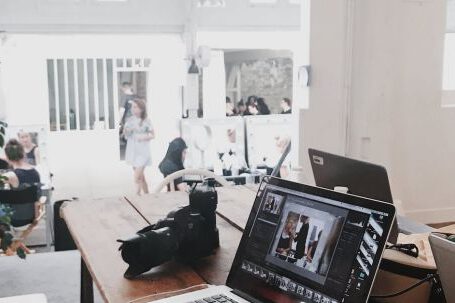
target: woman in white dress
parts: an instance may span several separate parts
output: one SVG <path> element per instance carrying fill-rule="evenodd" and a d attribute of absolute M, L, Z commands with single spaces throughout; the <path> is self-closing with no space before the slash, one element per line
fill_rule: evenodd
<path fill-rule="evenodd" d="M 132 105 L 131 109 L 132 115 L 125 124 L 124 129 L 124 135 L 127 140 L 127 144 L 126 148 L 125 157 L 126 162 L 132 166 L 134 171 L 134 179 L 137 186 L 137 194 L 148 193 L 148 185 L 146 181 L 144 173 L 145 167 L 151 165 L 150 141 L 155 138 L 155 133 L 151 122 L 147 117 L 146 104 L 143 99 L 136 98 L 132 101 Z"/>

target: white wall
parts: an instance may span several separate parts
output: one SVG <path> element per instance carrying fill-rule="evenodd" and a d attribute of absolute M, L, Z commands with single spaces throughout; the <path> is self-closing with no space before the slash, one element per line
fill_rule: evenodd
<path fill-rule="evenodd" d="M 44 125 L 49 126 L 46 59 L 67 57 L 72 58 L 113 58 L 124 57 L 151 58 L 151 68 L 149 76 L 148 101 L 150 118 L 155 127 L 157 137 L 152 143 L 152 168 L 147 170 L 148 177 L 153 178 L 155 185 L 162 178 L 156 167 L 164 155 L 168 142 L 179 135 L 178 123 L 181 113 L 181 104 L 180 87 L 183 83 L 185 74 L 184 54 L 185 48 L 181 38 L 177 35 L 112 36 L 84 35 L 18 35 L 10 36 L 4 48 L 4 86 L 8 123 L 13 126 Z M 118 196 L 133 191 L 132 170 L 125 163 L 119 161 L 118 150 L 118 130 L 104 130 L 92 131 L 79 131 L 50 132 L 48 138 L 48 158 L 50 169 L 55 175 L 56 198 L 77 196 L 86 197 Z"/>
<path fill-rule="evenodd" d="M 303 111 L 300 117 L 303 121 L 303 131 L 300 139 L 303 143 L 304 148 L 300 152 L 305 160 L 304 173 L 307 181 L 312 183 L 313 177 L 306 150 L 310 147 L 343 154 L 345 146 L 345 113 L 346 99 L 345 78 L 346 68 L 345 64 L 347 47 L 346 38 L 347 17 L 346 5 L 347 1 L 318 0 L 311 1 L 310 42 L 311 81 L 309 92 L 309 108 Z"/>
<path fill-rule="evenodd" d="M 384 164 L 389 171 L 394 197 L 403 201 L 406 214 L 423 222 L 455 221 L 455 195 L 452 189 L 455 176 L 455 142 L 454 138 L 455 120 L 455 108 L 441 108 L 442 68 L 445 14 L 444 1 L 349 0 L 341 1 L 312 1 L 311 60 L 313 71 L 313 81 L 310 90 L 310 107 L 304 118 L 305 141 L 307 145 L 343 154 L 343 111 L 344 105 L 349 104 L 349 140 L 346 153 L 351 156 Z M 349 45 L 349 17 L 348 4 L 353 4 L 354 13 L 352 41 Z M 349 72 L 349 52 L 352 48 L 352 77 Z M 343 91 L 347 97 L 348 103 L 343 102 Z M 353 82 L 349 90 L 349 80 Z"/>
<path fill-rule="evenodd" d="M 455 176 L 455 142 L 453 134 L 455 127 L 455 109 L 441 107 L 442 71 L 445 22 L 445 1 L 427 1 L 421 2 L 387 0 L 389 1 L 357 1 L 354 55 L 355 59 L 353 78 L 353 119 L 353 133 L 351 145 L 353 155 L 359 155 L 360 137 L 365 136 L 371 137 L 368 158 L 387 164 L 390 168 L 394 197 L 401 199 L 408 214 L 422 221 L 431 222 L 455 220 L 455 195 L 452 189 Z"/>

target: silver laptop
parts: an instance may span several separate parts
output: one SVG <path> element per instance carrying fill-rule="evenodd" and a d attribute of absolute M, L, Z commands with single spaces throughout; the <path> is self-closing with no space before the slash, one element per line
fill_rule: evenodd
<path fill-rule="evenodd" d="M 444 238 L 444 235 L 431 234 L 429 238 L 430 243 L 434 257 L 436 262 L 437 268 L 447 302 L 451 303 L 455 302 L 455 262 L 454 264 L 455 256 L 455 243 L 448 240 Z"/>
<path fill-rule="evenodd" d="M 274 178 L 266 177 L 261 184 L 252 209 L 225 286 L 216 286 L 154 302 L 166 303 L 183 302 L 213 303 L 218 302 L 311 302 L 322 303 L 367 302 L 371 289 L 391 226 L 395 216 L 395 210 L 393 205 L 360 197 Z"/>

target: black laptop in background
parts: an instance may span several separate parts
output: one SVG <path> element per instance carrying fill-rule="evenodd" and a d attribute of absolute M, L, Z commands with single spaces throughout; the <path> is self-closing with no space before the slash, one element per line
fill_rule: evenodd
<path fill-rule="evenodd" d="M 385 167 L 375 164 L 337 155 L 314 149 L 309 149 L 308 151 L 315 181 L 317 186 L 333 190 L 336 187 L 346 187 L 349 193 L 355 195 L 360 196 L 393 204 L 393 200 L 387 171 Z M 395 219 L 388 241 L 396 244 L 398 236 L 398 225 Z"/>

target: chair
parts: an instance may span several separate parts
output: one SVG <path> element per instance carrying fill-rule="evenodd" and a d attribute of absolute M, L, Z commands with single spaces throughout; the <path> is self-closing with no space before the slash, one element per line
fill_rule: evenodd
<path fill-rule="evenodd" d="M 0 189 L 0 202 L 9 206 L 13 209 L 14 212 L 12 217 L 11 224 L 14 227 L 20 227 L 27 226 L 26 229 L 21 232 L 20 236 L 14 239 L 11 249 L 14 253 L 21 245 L 27 253 L 31 252 L 22 244 L 28 236 L 38 224 L 45 214 L 45 207 L 46 197 L 39 197 L 38 192 L 38 185 L 28 185 L 26 186 L 22 186 L 18 188 L 8 189 Z"/>
<path fill-rule="evenodd" d="M 0 159 L 0 170 L 5 170 L 9 168 L 9 166 L 8 162 L 2 159 Z"/>
<path fill-rule="evenodd" d="M 202 169 L 184 169 L 173 173 L 169 175 L 157 186 L 155 188 L 153 191 L 155 193 L 159 193 L 169 184 L 171 184 L 170 189 L 172 191 L 174 191 L 173 181 L 176 179 L 181 177 L 185 175 L 197 175 L 212 178 L 216 180 L 220 185 L 225 186 L 230 186 L 231 184 L 222 177 L 217 175 L 210 171 Z"/>

